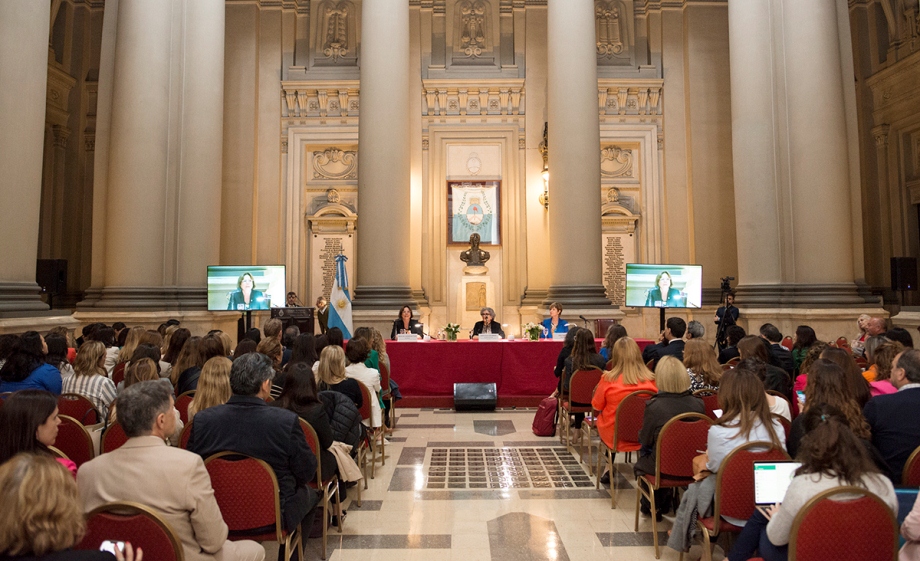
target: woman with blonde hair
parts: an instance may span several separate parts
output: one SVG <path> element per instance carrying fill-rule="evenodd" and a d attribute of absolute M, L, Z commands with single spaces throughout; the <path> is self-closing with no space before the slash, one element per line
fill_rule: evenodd
<path fill-rule="evenodd" d="M 616 411 L 620 403 L 630 393 L 641 390 L 657 391 L 653 373 L 645 365 L 639 348 L 635 340 L 627 336 L 616 341 L 613 350 L 613 363 L 610 371 L 605 371 L 594 393 L 591 406 L 599 412 L 595 422 L 600 439 L 609 447 L 613 447 L 613 439 Z"/>
<path fill-rule="evenodd" d="M 71 551 L 85 536 L 86 527 L 77 486 L 73 475 L 48 455 L 44 455 L 21 453 L 0 466 L 0 502 L 3 506 L 4 515 L 0 517 L 0 559 L 11 560 L 20 559 L 34 561 L 109 561 L 114 560 L 142 561 L 143 555 L 139 547 L 136 552 L 129 543 L 125 543 L 125 553 L 118 551 L 113 558 L 111 553 L 93 550 Z"/>
<path fill-rule="evenodd" d="M 718 364 L 717 356 L 713 348 L 702 340 L 693 338 L 685 343 L 683 364 L 690 379 L 689 390 L 693 392 L 700 390 L 717 390 L 722 376 L 722 367 Z"/>
<path fill-rule="evenodd" d="M 73 393 L 81 395 L 90 400 L 103 417 L 107 417 L 110 404 L 114 401 L 117 394 L 115 384 L 106 375 L 104 365 L 106 354 L 106 348 L 104 344 L 98 341 L 90 341 L 83 344 L 80 348 L 74 363 L 74 374 L 63 381 L 62 389 L 63 393 Z"/>
<path fill-rule="evenodd" d="M 121 390 L 139 382 L 148 381 L 155 381 L 161 379 L 159 374 L 158 365 L 153 358 L 146 357 L 138 359 L 136 354 L 134 358 L 126 368 L 125 375 L 124 385 L 118 388 L 118 394 Z M 180 442 L 181 431 L 184 427 L 179 411 L 174 407 L 173 409 L 176 421 L 175 429 L 169 437 L 169 442 L 174 446 L 178 446 Z M 109 414 L 109 424 L 113 423 L 117 420 L 116 411 L 117 400 L 111 404 Z M 144 345 L 138 347 L 140 350 Z M 158 353 L 158 348 L 154 350 Z M 147 347 L 153 348 L 147 344 Z"/>
<path fill-rule="evenodd" d="M 188 418 L 190 423 L 196 413 L 211 407 L 227 403 L 231 395 L 229 376 L 232 364 L 231 360 L 225 357 L 214 357 L 207 361 L 202 369 L 195 394 L 188 408 Z"/>
<path fill-rule="evenodd" d="M 116 363 L 125 363 L 129 361 L 136 348 L 141 342 L 141 337 L 146 333 L 146 329 L 142 326 L 136 326 L 131 328 L 130 328 L 124 345 L 118 353 Z"/>
<path fill-rule="evenodd" d="M 363 404 L 363 396 L 358 381 L 346 377 L 345 351 L 338 345 L 330 345 L 322 349 L 316 372 L 318 391 L 336 391 L 345 395 L 351 399 L 359 409 Z"/>
<path fill-rule="evenodd" d="M 658 362 L 655 369 L 655 381 L 659 392 L 647 402 L 639 435 L 641 447 L 634 468 L 637 477 L 646 474 L 655 474 L 655 451 L 658 435 L 665 424 L 677 415 L 691 412 L 705 414 L 705 408 L 702 400 L 692 395 L 690 390 L 691 382 L 685 367 L 675 356 L 664 356 Z M 655 490 L 656 517 L 659 522 L 663 514 L 670 510 L 672 493 L 670 489 Z M 643 495 L 640 500 L 640 512 L 650 516 L 650 503 Z"/>

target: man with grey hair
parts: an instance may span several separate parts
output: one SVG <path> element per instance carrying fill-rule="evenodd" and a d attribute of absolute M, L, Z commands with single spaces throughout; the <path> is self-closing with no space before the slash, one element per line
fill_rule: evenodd
<path fill-rule="evenodd" d="M 899 390 L 892 394 L 875 396 L 865 404 L 864 415 L 870 426 L 873 444 L 887 464 L 886 474 L 896 486 L 901 483 L 903 469 L 912 452 L 920 445 L 920 425 L 917 421 L 917 412 L 920 408 L 920 350 L 906 349 L 895 357 L 891 368 L 890 381 Z"/>
<path fill-rule="evenodd" d="M 702 323 L 695 320 L 691 320 L 687 325 L 686 340 L 695 339 L 700 339 L 704 337 L 705 333 L 705 329 Z"/>
<path fill-rule="evenodd" d="M 205 458 L 222 451 L 230 451 L 263 460 L 272 468 L 278 480 L 284 529 L 291 533 L 300 523 L 305 533 L 310 533 L 318 499 L 316 493 L 306 485 L 315 478 L 317 459 L 307 445 L 296 413 L 279 407 L 269 407 L 264 401 L 270 394 L 274 372 L 271 359 L 259 353 L 250 353 L 237 358 L 233 363 L 230 374 L 231 397 L 227 403 L 200 411 L 195 415 L 187 449 Z"/>
<path fill-rule="evenodd" d="M 505 334 L 501 328 L 500 324 L 495 322 L 495 311 L 490 307 L 483 307 L 480 312 L 482 320 L 478 322 L 476 322 L 470 336 L 473 339 L 479 339 L 479 335 L 484 334 L 498 334 L 501 338 L 505 338 Z"/>
<path fill-rule="evenodd" d="M 208 473 L 201 458 L 196 454 L 166 445 L 165 441 L 175 428 L 173 388 L 166 379 L 136 383 L 123 390 L 116 400 L 116 417 L 129 439 L 122 447 L 99 456 L 82 466 L 77 477 L 83 508 L 87 512 L 107 502 L 124 501 L 139 503 L 152 508 L 166 520 L 175 532 L 183 548 L 185 559 L 191 561 L 262 561 L 266 551 L 254 541 L 227 541 L 228 530 L 216 501 Z"/>

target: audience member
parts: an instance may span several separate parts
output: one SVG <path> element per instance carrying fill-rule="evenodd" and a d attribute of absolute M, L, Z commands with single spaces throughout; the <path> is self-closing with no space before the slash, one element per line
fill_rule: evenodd
<path fill-rule="evenodd" d="M 691 395 L 690 384 L 685 367 L 675 357 L 665 356 L 656 364 L 655 377 L 658 393 L 647 402 L 639 437 L 641 447 L 634 469 L 637 478 L 645 474 L 655 475 L 656 465 L 655 449 L 658 436 L 664 425 L 677 415 L 691 412 L 705 414 L 705 408 L 702 400 Z M 656 517 L 659 522 L 663 514 L 671 509 L 671 500 L 672 494 L 670 489 L 655 490 Z M 643 495 L 640 499 L 640 511 L 647 516 L 651 514 L 649 502 Z M 687 352 L 690 348 L 690 343 L 702 343 L 714 354 L 714 350 L 701 341 L 688 341 Z M 664 472 L 661 477 L 668 477 Z"/>
<path fill-rule="evenodd" d="M 191 336 L 191 332 L 188 329 L 179 327 L 168 337 L 167 348 L 162 360 L 166 365 L 161 364 L 161 373 L 163 377 L 168 377 L 172 378 L 172 374 L 173 366 L 176 362 L 185 344 Z"/>
<path fill-rule="evenodd" d="M 0 337 L 0 369 L 5 364 L 12 352 L 18 348 L 20 343 L 20 336 L 13 334 L 2 334 Z"/>
<path fill-rule="evenodd" d="M 614 345 L 613 361 L 610 370 L 605 371 L 599 383 L 595 389 L 591 405 L 598 413 L 595 422 L 599 437 L 609 449 L 613 445 L 613 437 L 615 429 L 616 411 L 623 399 L 632 392 L 642 390 L 657 391 L 653 373 L 647 368 L 635 339 L 628 337 L 622 337 Z M 609 471 L 601 479 L 601 483 L 609 485 Z"/>
<path fill-rule="evenodd" d="M 891 382 L 891 371 L 893 366 L 894 358 L 904 350 L 904 346 L 897 342 L 886 342 L 875 349 L 874 354 L 875 380 L 870 383 L 870 392 L 872 397 L 894 393 L 898 390 Z"/>
<path fill-rule="evenodd" d="M 57 368 L 61 374 L 62 379 L 66 378 L 73 375 L 73 368 L 68 358 L 68 352 L 69 350 L 66 338 L 60 335 L 54 334 L 50 334 L 45 337 L 48 352 L 45 358 L 45 362 Z"/>
<path fill-rule="evenodd" d="M 193 398 L 189 405 L 187 412 L 189 422 L 191 422 L 196 413 L 215 406 L 226 404 L 232 395 L 229 376 L 231 371 L 232 361 L 225 357 L 213 357 L 205 363 L 202 369 L 197 388 Z"/>
<path fill-rule="evenodd" d="M 909 456 L 920 444 L 920 425 L 917 421 L 917 412 L 920 408 L 920 350 L 908 349 L 895 356 L 891 372 L 891 383 L 899 389 L 896 393 L 874 397 L 865 405 L 864 414 L 871 428 L 872 442 L 881 454 L 888 466 L 887 474 L 895 485 L 901 482 L 903 468 Z"/>
<path fill-rule="evenodd" d="M 274 338 L 278 340 L 279 344 L 281 343 L 283 328 L 283 324 L 281 320 L 277 318 L 268 318 L 263 325 L 263 338 Z"/>
<path fill-rule="evenodd" d="M 802 413 L 793 421 L 787 445 L 790 455 L 794 457 L 798 450 L 799 443 L 805 435 L 806 422 L 813 409 L 824 406 L 829 406 L 840 412 L 854 434 L 865 441 L 871 447 L 871 437 L 870 428 L 862 412 L 862 408 L 848 391 L 843 370 L 838 364 L 822 358 L 814 362 L 809 373 L 809 382 L 805 389 L 805 397 Z"/>
<path fill-rule="evenodd" d="M 735 325 L 726 328 L 726 340 L 727 346 L 719 352 L 718 359 L 719 364 L 724 364 L 735 358 L 740 356 L 737 347 L 738 342 L 747 335 L 742 327 Z"/>
<path fill-rule="evenodd" d="M 0 410 L 0 465 L 21 452 L 39 453 L 51 456 L 50 446 L 55 444 L 60 423 L 57 399 L 53 394 L 44 390 L 21 390 L 8 397 Z M 76 466 L 71 460 L 61 458 L 57 461 L 76 474 Z"/>
<path fill-rule="evenodd" d="M 285 373 L 281 371 L 281 364 L 283 353 L 283 349 L 281 345 L 280 340 L 274 337 L 262 338 L 255 351 L 270 358 L 272 362 L 272 367 L 275 372 L 270 393 L 271 399 L 277 399 L 280 394 L 284 384 Z"/>
<path fill-rule="evenodd" d="M 251 339 L 244 339 L 240 341 L 236 347 L 233 352 L 233 358 L 234 360 L 246 354 L 256 352 L 257 347 L 257 343 Z"/>
<path fill-rule="evenodd" d="M 196 389 L 202 368 L 205 363 L 212 358 L 225 356 L 223 345 L 219 337 L 211 336 L 206 336 L 199 341 L 197 346 L 190 349 L 187 362 L 182 360 L 182 354 L 176 366 L 177 368 L 181 365 L 186 367 L 179 375 L 176 385 L 176 391 L 177 395 Z M 192 337 L 187 344 L 190 344 L 196 337 Z"/>
<path fill-rule="evenodd" d="M 821 353 L 821 358 L 827 359 L 839 365 L 843 370 L 847 388 L 848 395 L 855 399 L 861 408 L 868 402 L 871 396 L 869 386 L 862 374 L 861 370 L 850 353 L 846 350 L 832 347 L 828 347 Z"/>
<path fill-rule="evenodd" d="M 292 346 L 292 352 L 288 365 L 301 362 L 306 364 L 312 368 L 313 364 L 318 361 L 318 355 L 315 346 L 316 343 L 314 335 L 310 333 L 302 333 L 294 339 Z"/>
<path fill-rule="evenodd" d="M 223 519 L 212 489 L 209 476 L 201 457 L 188 451 L 164 445 L 165 439 L 175 432 L 174 402 L 172 388 L 164 379 L 137 383 L 124 390 L 117 400 L 117 419 L 128 437 L 127 442 L 115 450 L 99 456 L 83 465 L 78 474 L 78 483 L 84 511 L 89 511 L 107 502 L 120 501 L 134 502 L 150 507 L 163 517 L 178 537 L 188 561 L 218 560 L 261 561 L 266 554 L 260 544 L 249 541 L 227 541 L 228 529 Z"/>
<path fill-rule="evenodd" d="M 115 555 L 107 552 L 91 550 L 72 550 L 83 538 L 86 528 L 74 477 L 47 455 L 23 453 L 0 465 L 0 502 L 3 506 L 3 514 L 0 518 L 0 560 L 11 561 L 141 561 L 143 557 L 140 547 L 135 551 L 128 542 L 124 553 L 119 552 Z"/>
<path fill-rule="evenodd" d="M 338 346 L 344 350 L 345 347 L 343 334 L 341 330 L 337 327 L 330 327 L 325 334 L 328 344 Z"/>
<path fill-rule="evenodd" d="M 808 372 L 813 363 L 820 358 L 822 352 L 830 346 L 826 343 L 820 341 L 811 346 L 805 358 L 799 368 L 800 373 L 796 378 L 793 388 L 795 393 L 804 391 L 807 384 Z"/>
<path fill-rule="evenodd" d="M 685 339 L 688 341 L 694 339 L 702 339 L 705 335 L 705 328 L 701 322 L 695 320 L 691 320 L 691 321 L 687 323 L 687 327 L 685 335 Z"/>
<path fill-rule="evenodd" d="M 116 399 L 116 386 L 106 375 L 104 366 L 106 357 L 106 349 L 102 342 L 96 341 L 88 341 L 79 349 L 74 366 L 75 374 L 63 381 L 63 392 L 79 394 L 89 399 L 104 418 L 108 416 L 109 405 Z"/>
<path fill-rule="evenodd" d="M 807 432 L 796 458 L 802 465 L 797 469 L 781 503 L 768 507 L 763 511 L 757 510 L 745 526 L 728 556 L 728 561 L 745 561 L 754 555 L 755 550 L 759 550 L 759 556 L 769 561 L 782 561 L 788 558 L 788 545 L 796 516 L 815 496 L 827 490 L 843 486 L 856 486 L 867 490 L 880 498 L 896 515 L 898 508 L 898 503 L 892 483 L 881 474 L 848 426 L 845 420 L 835 415 L 832 408 L 826 407 L 817 415 L 810 416 L 807 421 Z"/>
<path fill-rule="evenodd" d="M 93 335 L 92 339 L 101 343 L 105 346 L 106 352 L 104 367 L 109 378 L 111 378 L 114 368 L 117 364 L 120 350 L 116 345 L 115 331 L 111 327 L 105 326 L 96 330 Z"/>
<path fill-rule="evenodd" d="M 693 392 L 701 390 L 717 390 L 722 374 L 722 368 L 716 359 L 715 350 L 701 339 L 692 339 L 685 344 L 683 364 L 689 377 L 689 390 Z"/>
<path fill-rule="evenodd" d="M 575 336 L 575 341 L 570 356 L 565 360 L 562 386 L 565 392 L 569 392 L 572 377 L 577 371 L 594 369 L 604 371 L 607 361 L 596 350 L 593 334 L 587 329 L 580 329 Z M 582 438 L 581 427 L 584 420 L 584 413 L 574 413 L 574 421 L 573 426 L 575 430 L 573 444 L 580 443 Z M 573 402 L 572 407 L 590 407 L 589 403 Z"/>
<path fill-rule="evenodd" d="M 814 329 L 809 326 L 803 325 L 799 325 L 796 330 L 792 350 L 791 350 L 794 366 L 797 372 L 799 367 L 804 360 L 809 348 L 817 342 L 817 337 Z"/>
<path fill-rule="evenodd" d="M 294 343 L 300 335 L 300 329 L 295 325 L 291 325 L 284 329 L 281 341 L 283 349 L 283 352 L 281 364 L 283 368 L 290 360 L 292 356 Z"/>
<path fill-rule="evenodd" d="M 274 372 L 269 358 L 258 353 L 250 353 L 237 359 L 231 367 L 230 380 L 232 395 L 227 403 L 198 412 L 192 425 L 188 449 L 205 458 L 222 451 L 231 451 L 261 459 L 271 466 L 278 480 L 284 529 L 290 533 L 300 524 L 305 529 L 311 529 L 318 499 L 317 494 L 306 485 L 315 478 L 316 459 L 306 442 L 296 414 L 283 408 L 269 407 L 264 401 L 269 395 Z"/>
<path fill-rule="evenodd" d="M 864 351 L 864 345 L 865 341 L 869 336 L 867 332 L 868 323 L 871 318 L 868 314 L 862 314 L 858 316 L 857 323 L 858 333 L 850 343 L 851 351 L 857 356 L 862 356 Z"/>
<path fill-rule="evenodd" d="M 60 394 L 62 390 L 62 380 L 60 371 L 55 367 L 45 362 L 45 356 L 47 352 L 47 346 L 43 338 L 38 332 L 28 331 L 20 336 L 13 344 L 7 359 L 0 370 L 0 393 L 13 392 L 25 389 L 43 389 L 55 394 Z"/>
<path fill-rule="evenodd" d="M 146 333 L 146 329 L 142 326 L 136 326 L 128 329 L 128 334 L 126 338 L 125 344 L 118 353 L 116 364 L 121 363 L 127 363 L 137 347 L 141 342 L 141 338 L 144 333 Z"/>
<path fill-rule="evenodd" d="M 158 365 L 151 357 L 138 357 L 136 351 L 135 356 L 125 370 L 125 379 L 119 384 L 118 391 L 128 387 L 138 382 L 156 380 L 160 378 Z"/>
<path fill-rule="evenodd" d="M 777 327 L 767 322 L 760 327 L 760 337 L 768 343 L 770 359 L 765 361 L 781 368 L 786 371 L 791 379 L 795 371 L 795 365 L 791 350 L 787 349 L 781 345 L 783 336 Z"/>
<path fill-rule="evenodd" d="M 887 330 L 887 320 L 883 318 L 870 318 L 866 323 L 866 332 L 868 336 L 883 335 Z"/>
<path fill-rule="evenodd" d="M 599 351 L 599 354 L 608 362 L 612 359 L 614 343 L 619 339 L 628 335 L 626 328 L 619 324 L 613 324 L 608 327 L 602 347 Z"/>
<path fill-rule="evenodd" d="M 568 358 L 571 355 L 577 333 L 581 328 L 574 326 L 567 332 L 563 341 L 563 345 L 557 357 L 556 364 L 554 368 L 554 374 L 559 380 L 557 387 L 557 391 L 561 390 L 562 384 L 562 379 L 565 369 L 565 362 Z"/>
<path fill-rule="evenodd" d="M 373 337 L 370 327 L 358 327 L 354 332 L 351 339 L 360 338 L 364 339 L 368 347 L 368 355 L 364 362 L 366 366 L 379 371 L 379 357 L 377 352 L 371 348 L 371 340 Z M 346 351 L 346 358 L 347 356 L 347 349 Z"/>
<path fill-rule="evenodd" d="M 748 335 L 739 342 L 738 347 L 741 359 L 755 359 L 764 363 L 766 369 L 764 385 L 767 390 L 771 390 L 779 392 L 791 401 L 792 397 L 792 386 L 791 379 L 787 372 L 781 368 L 770 364 L 767 347 L 762 343 L 763 339 L 753 335 Z"/>
<path fill-rule="evenodd" d="M 882 344 L 891 340 L 884 336 L 871 336 L 866 339 L 864 343 L 864 356 L 866 360 L 866 369 L 861 373 L 868 383 L 875 381 L 877 374 L 877 367 L 875 363 L 875 350 Z"/>
<path fill-rule="evenodd" d="M 345 350 L 346 363 L 345 372 L 346 377 L 360 382 L 370 391 L 371 407 L 371 427 L 382 427 L 382 406 L 379 401 L 379 394 L 381 390 L 379 371 L 366 366 L 365 361 L 369 352 L 367 341 L 362 338 L 351 338 L 348 343 Z M 329 333 L 336 328 L 330 328 Z"/>
<path fill-rule="evenodd" d="M 674 356 L 682 362 L 685 343 L 682 339 L 686 330 L 686 324 L 683 319 L 676 317 L 667 318 L 665 330 L 660 335 L 656 344 L 648 345 L 644 350 L 642 354 L 642 359 L 647 363 L 651 361 L 656 361 L 663 356 Z"/>
<path fill-rule="evenodd" d="M 913 348 L 913 340 L 911 335 L 906 329 L 899 327 L 894 327 L 883 334 L 890 340 L 899 342 L 906 348 Z"/>
<path fill-rule="evenodd" d="M 790 404 L 786 399 L 765 392 L 765 397 L 770 411 L 773 415 L 781 416 L 791 423 L 792 419 Z M 737 369 L 742 369 L 754 374 L 763 383 L 765 383 L 767 372 L 767 365 L 761 360 L 754 358 L 747 358 L 740 361 L 735 367 Z"/>
<path fill-rule="evenodd" d="M 257 328 L 252 328 L 248 330 L 244 335 L 244 339 L 249 339 L 253 341 L 257 344 L 262 340 L 261 331 Z"/>
<path fill-rule="evenodd" d="M 221 356 L 229 358 L 233 352 L 233 343 L 232 339 L 229 334 L 223 331 L 218 331 L 212 335 L 219 339 L 222 344 L 223 352 Z"/>
<path fill-rule="evenodd" d="M 345 354 L 343 349 L 336 345 L 329 345 L 323 349 L 319 361 L 316 365 L 316 374 L 319 391 L 335 391 L 346 395 L 360 409 L 363 404 L 363 396 L 357 381 L 346 377 Z"/>

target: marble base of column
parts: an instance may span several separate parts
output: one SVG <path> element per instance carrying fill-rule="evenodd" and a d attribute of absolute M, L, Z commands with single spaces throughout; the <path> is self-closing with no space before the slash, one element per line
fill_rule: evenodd
<path fill-rule="evenodd" d="M 739 285 L 735 290 L 738 302 L 744 307 L 793 307 L 812 308 L 846 306 L 878 305 L 876 300 L 868 301 L 859 294 L 856 283 L 839 283 L 833 284 L 798 285 Z"/>
<path fill-rule="evenodd" d="M 548 292 L 547 289 L 538 289 L 526 288 L 522 298 L 521 306 L 535 306 L 542 307 L 548 296 Z"/>
<path fill-rule="evenodd" d="M 417 309 L 417 304 L 414 298 L 412 289 L 408 286 L 362 286 L 358 285 L 355 290 L 352 301 L 353 309 L 391 309 L 397 312 L 402 306 L 407 305 Z"/>
<path fill-rule="evenodd" d="M 426 293 L 425 293 L 424 289 L 412 289 L 412 299 L 416 302 L 419 307 L 425 307 L 429 306 Z"/>
<path fill-rule="evenodd" d="M 548 306 L 553 302 L 557 302 L 563 305 L 564 308 L 601 308 L 605 307 L 609 308 L 613 305 L 606 296 L 606 288 L 602 285 L 564 285 L 550 286 L 545 299 L 543 302 L 544 306 Z"/>
<path fill-rule="evenodd" d="M 207 310 L 207 290 L 203 288 L 167 287 L 112 287 L 110 288 L 91 288 L 87 290 L 85 299 L 76 306 L 81 310 L 98 309 L 107 310 Z"/>
<path fill-rule="evenodd" d="M 41 289 L 35 282 L 15 281 L 1 281 L 0 286 L 0 317 L 14 317 L 38 314 L 49 311 L 49 307 L 41 299 Z"/>

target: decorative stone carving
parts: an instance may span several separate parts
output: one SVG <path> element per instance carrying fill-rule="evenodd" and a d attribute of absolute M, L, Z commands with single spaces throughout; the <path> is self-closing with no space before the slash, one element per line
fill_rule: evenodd
<path fill-rule="evenodd" d="M 524 80 L 482 80 L 471 85 L 467 80 L 424 80 L 422 94 L 422 114 L 426 116 L 437 116 L 460 117 L 466 115 L 525 115 Z"/>
<path fill-rule="evenodd" d="M 609 204 L 619 204 L 620 196 L 620 192 L 618 188 L 614 187 L 607 190 L 606 195 L 606 202 Z"/>
<path fill-rule="evenodd" d="M 471 153 L 466 163 L 469 173 L 474 176 L 478 174 L 482 167 L 482 162 L 476 153 Z"/>
<path fill-rule="evenodd" d="M 596 0 L 595 4 L 596 34 L 597 55 L 601 58 L 607 58 L 624 54 L 628 47 L 626 40 L 625 19 L 626 14 L 622 7 L 621 3 L 615 0 Z"/>
<path fill-rule="evenodd" d="M 633 173 L 633 165 L 632 150 L 626 149 L 622 149 L 616 146 L 609 146 L 601 150 L 601 175 L 604 177 L 632 177 Z"/>
<path fill-rule="evenodd" d="M 340 201 L 340 195 L 338 191 L 334 189 L 327 189 L 326 194 L 327 202 L 331 204 L 338 204 Z"/>
<path fill-rule="evenodd" d="M 313 157 L 314 179 L 325 179 L 336 180 L 355 179 L 357 176 L 357 164 L 356 151 L 344 151 L 333 148 L 331 148 L 321 152 L 317 151 L 313 152 Z"/>
<path fill-rule="evenodd" d="M 347 59 L 352 63 L 355 59 L 357 10 L 352 0 L 324 0 L 320 5 L 318 12 L 318 21 L 316 29 L 316 63 L 339 64 Z"/>
<path fill-rule="evenodd" d="M 476 58 L 481 56 L 484 50 L 488 49 L 487 41 L 490 37 L 490 15 L 489 5 L 486 0 L 461 0 L 456 6 L 458 39 L 459 39 L 458 49 L 469 58 Z"/>

